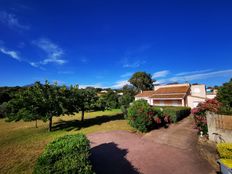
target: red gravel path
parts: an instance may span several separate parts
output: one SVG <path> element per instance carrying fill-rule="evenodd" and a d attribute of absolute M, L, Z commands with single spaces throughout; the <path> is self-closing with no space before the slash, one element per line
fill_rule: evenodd
<path fill-rule="evenodd" d="M 116 131 L 100 133 L 96 133 L 87 135 L 91 142 L 92 152 L 91 158 L 95 172 L 98 174 L 135 174 L 139 173 L 150 174 L 205 174 L 214 173 L 212 168 L 199 154 L 196 147 L 197 137 L 196 132 L 193 128 L 191 118 L 187 118 L 177 124 L 171 126 L 167 129 L 163 129 L 155 130 L 143 136 L 125 131 Z"/>

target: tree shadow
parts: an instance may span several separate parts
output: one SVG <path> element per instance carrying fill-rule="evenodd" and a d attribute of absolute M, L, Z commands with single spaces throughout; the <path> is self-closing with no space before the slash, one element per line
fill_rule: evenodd
<path fill-rule="evenodd" d="M 128 152 L 128 150 L 126 149 L 122 149 L 118 148 L 117 144 L 116 144 L 112 142 L 109 143 L 105 143 L 92 148 L 91 150 L 91 154 L 90 159 L 93 166 L 93 170 L 97 173 L 95 174 L 139 174 L 138 170 L 128 161 L 125 157 Z"/>
<path fill-rule="evenodd" d="M 67 121 L 63 120 L 59 122 L 53 124 L 52 130 L 54 131 L 59 130 L 64 130 L 68 131 L 75 130 L 81 130 L 79 129 L 89 127 L 95 125 L 100 125 L 107 122 L 117 120 L 123 120 L 124 118 L 123 114 L 118 114 L 116 115 L 109 116 L 107 115 L 97 116 L 97 117 L 85 119 L 82 123 L 80 120 L 69 120 Z"/>

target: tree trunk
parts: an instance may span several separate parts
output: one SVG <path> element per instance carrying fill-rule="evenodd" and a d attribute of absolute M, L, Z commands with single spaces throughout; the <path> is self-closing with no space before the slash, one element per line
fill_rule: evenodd
<path fill-rule="evenodd" d="M 84 110 L 82 110 L 81 118 L 81 122 L 85 121 L 84 120 Z"/>
<path fill-rule="evenodd" d="M 49 124 L 48 131 L 50 132 L 52 128 L 52 117 L 50 117 L 49 120 Z"/>
<path fill-rule="evenodd" d="M 38 128 L 37 123 L 37 118 L 35 121 L 35 128 Z"/>

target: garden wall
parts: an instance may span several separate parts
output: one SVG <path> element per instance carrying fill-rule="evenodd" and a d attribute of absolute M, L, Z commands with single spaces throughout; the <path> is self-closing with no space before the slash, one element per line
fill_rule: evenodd
<path fill-rule="evenodd" d="M 210 140 L 218 142 L 232 142 L 232 116 L 226 115 L 221 115 L 209 112 L 208 112 L 206 116 L 207 116 L 208 133 L 209 137 Z"/>

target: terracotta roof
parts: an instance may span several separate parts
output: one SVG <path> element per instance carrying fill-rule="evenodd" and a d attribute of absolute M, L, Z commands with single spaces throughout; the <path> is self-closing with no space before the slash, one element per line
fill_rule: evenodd
<path fill-rule="evenodd" d="M 171 87 L 162 87 L 156 90 L 155 93 L 156 94 L 166 94 L 181 93 L 187 93 L 190 87 L 188 86 L 175 86 Z"/>
<path fill-rule="evenodd" d="M 143 91 L 142 93 L 138 93 L 135 97 L 151 97 L 154 93 L 156 91 L 151 90 L 149 91 Z"/>
<path fill-rule="evenodd" d="M 185 94 L 174 94 L 172 95 L 154 95 L 150 98 L 159 99 L 164 99 L 171 98 L 169 99 L 180 98 L 180 99 L 184 98 Z"/>

